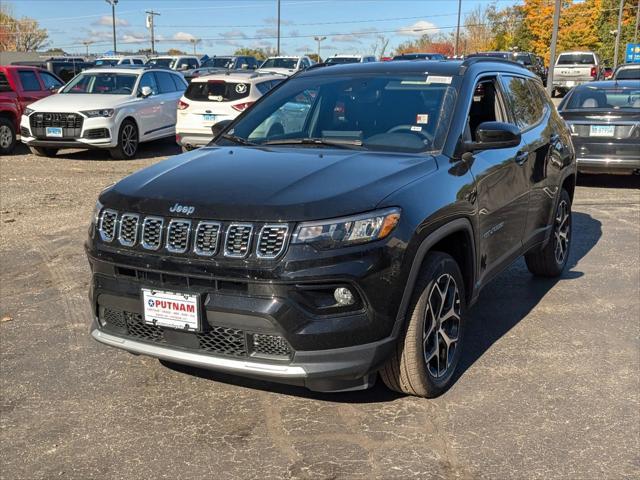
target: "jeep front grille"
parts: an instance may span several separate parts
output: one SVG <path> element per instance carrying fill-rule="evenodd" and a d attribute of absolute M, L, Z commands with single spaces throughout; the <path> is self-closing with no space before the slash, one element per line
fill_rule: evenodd
<path fill-rule="evenodd" d="M 253 227 L 251 224 L 231 224 L 228 229 L 226 238 L 224 255 L 230 257 L 244 258 L 248 255 Z"/>
<path fill-rule="evenodd" d="M 139 215 L 126 213 L 122 215 L 120 222 L 119 237 L 119 241 L 121 245 L 128 246 L 135 246 L 137 239 Z"/>
<path fill-rule="evenodd" d="M 169 222 L 166 246 L 167 250 L 173 253 L 183 253 L 187 251 L 189 244 L 189 237 L 191 226 L 191 222 L 187 220 L 172 220 Z"/>
<path fill-rule="evenodd" d="M 221 227 L 220 223 L 204 221 L 198 224 L 195 235 L 195 243 L 194 250 L 196 254 L 204 256 L 212 256 L 217 254 L 219 237 Z"/>
<path fill-rule="evenodd" d="M 276 258 L 282 253 L 285 247 L 288 230 L 288 225 L 265 225 L 260 232 L 257 250 L 257 256 L 261 258 Z"/>
<path fill-rule="evenodd" d="M 210 257 L 221 256 L 238 259 L 251 258 L 262 260 L 273 260 L 282 256 L 286 250 L 289 238 L 290 226 L 286 224 L 262 224 L 226 222 L 211 220 L 194 221 L 186 219 L 173 219 L 127 212 L 121 214 L 112 209 L 103 209 L 99 217 L 98 230 L 100 239 L 104 242 L 111 243 L 117 239 L 119 245 L 131 248 L 140 248 L 153 251 L 164 251 L 174 254 L 202 257 Z"/>

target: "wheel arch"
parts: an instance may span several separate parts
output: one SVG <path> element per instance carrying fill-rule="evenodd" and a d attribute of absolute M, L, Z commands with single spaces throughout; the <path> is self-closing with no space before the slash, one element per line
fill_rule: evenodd
<path fill-rule="evenodd" d="M 462 273 L 465 285 L 465 297 L 468 305 L 474 297 L 474 290 L 476 274 L 476 251 L 474 231 L 469 219 L 463 217 L 455 219 L 431 232 L 424 238 L 418 247 L 413 259 L 399 306 L 394 327 L 393 336 L 397 335 L 405 322 L 407 312 L 414 288 L 426 256 L 429 252 L 437 251 L 449 254 L 455 259 Z"/>

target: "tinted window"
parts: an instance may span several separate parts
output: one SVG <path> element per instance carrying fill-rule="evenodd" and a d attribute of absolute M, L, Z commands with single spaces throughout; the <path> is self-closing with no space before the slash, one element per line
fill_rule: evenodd
<path fill-rule="evenodd" d="M 215 81 L 207 82 L 192 82 L 188 87 L 184 95 L 190 100 L 199 101 L 225 102 L 238 100 L 249 96 L 250 92 L 250 85 L 242 83 Z"/>
<path fill-rule="evenodd" d="M 118 61 L 117 59 L 99 59 L 95 61 L 95 66 L 113 66 L 117 65 Z"/>
<path fill-rule="evenodd" d="M 233 59 L 229 57 L 215 57 L 206 61 L 203 65 L 203 67 L 212 68 L 231 68 L 233 63 Z"/>
<path fill-rule="evenodd" d="M 44 84 L 46 90 L 47 89 L 54 89 L 60 88 L 63 84 L 62 82 L 55 77 L 49 73 L 45 72 L 40 72 L 41 78 Z"/>
<path fill-rule="evenodd" d="M 359 63 L 360 59 L 357 57 L 332 57 L 326 60 L 327 65 L 328 64 L 342 64 Z"/>
<path fill-rule="evenodd" d="M 194 59 L 187 59 L 187 62 L 189 69 L 193 69 L 198 68 L 198 64 L 196 60 Z"/>
<path fill-rule="evenodd" d="M 520 53 L 515 55 L 515 60 L 525 65 L 532 65 L 532 63 L 530 55 L 526 53 Z"/>
<path fill-rule="evenodd" d="M 134 59 L 132 60 L 133 64 L 140 65 L 142 65 L 144 62 L 140 59 Z"/>
<path fill-rule="evenodd" d="M 570 109 L 609 109 L 640 109 L 640 87 L 633 88 L 620 86 L 611 88 L 599 88 L 587 86 L 575 88 L 568 101 L 565 108 Z"/>
<path fill-rule="evenodd" d="M 132 92 L 138 77 L 134 74 L 126 74 L 101 72 L 95 73 L 83 73 L 75 77 L 64 89 L 61 93 L 70 94 L 101 94 L 130 95 Z"/>
<path fill-rule="evenodd" d="M 37 91 L 42 90 L 36 74 L 32 71 L 23 71 L 19 71 L 19 76 L 22 87 L 24 91 Z"/>
<path fill-rule="evenodd" d="M 147 64 L 153 66 L 164 67 L 171 68 L 174 62 L 174 58 L 155 58 L 148 61 Z"/>
<path fill-rule="evenodd" d="M 590 53 L 583 54 L 561 54 L 558 59 L 557 64 L 561 65 L 582 64 L 591 65 L 596 63 L 594 55 Z"/>
<path fill-rule="evenodd" d="M 138 89 L 139 93 L 141 91 L 142 87 L 146 86 L 150 87 L 154 95 L 158 94 L 159 92 L 155 77 L 153 73 L 149 72 L 143 75 L 140 81 Z"/>
<path fill-rule="evenodd" d="M 508 104 L 515 120 L 517 124 L 521 129 L 525 129 L 537 123 L 541 115 L 541 110 L 540 101 L 535 99 L 533 94 L 529 87 L 527 80 L 519 77 L 503 76 L 502 80 L 506 95 Z"/>
<path fill-rule="evenodd" d="M 274 68 L 295 69 L 298 62 L 298 58 L 272 58 L 265 61 L 261 66 L 261 68 Z"/>
<path fill-rule="evenodd" d="M 626 68 L 618 70 L 615 75 L 615 79 L 624 80 L 640 80 L 640 67 L 635 68 Z"/>
<path fill-rule="evenodd" d="M 171 77 L 174 83 L 177 92 L 178 91 L 183 92 L 186 88 L 188 84 L 184 78 L 178 75 L 170 74 Z"/>
<path fill-rule="evenodd" d="M 5 92 L 12 91 L 12 90 L 6 77 L 4 73 L 0 73 L 0 92 Z"/>
<path fill-rule="evenodd" d="M 174 83 L 172 79 L 170 78 L 171 74 L 164 72 L 155 72 L 156 78 L 158 85 L 160 93 L 168 93 L 175 92 L 176 88 Z"/>

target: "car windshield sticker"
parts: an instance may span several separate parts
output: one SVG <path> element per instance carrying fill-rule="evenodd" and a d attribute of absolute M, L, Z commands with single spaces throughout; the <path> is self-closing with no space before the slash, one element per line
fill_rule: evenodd
<path fill-rule="evenodd" d="M 451 84 L 452 82 L 452 77 L 450 76 L 437 76 L 431 75 L 427 77 L 426 83 L 431 84 Z"/>
<path fill-rule="evenodd" d="M 420 126 L 411 126 L 411 131 L 418 132 L 422 131 L 422 127 Z"/>
<path fill-rule="evenodd" d="M 427 78 L 426 80 L 403 80 L 399 83 L 402 85 L 426 85 L 429 83 Z"/>
<path fill-rule="evenodd" d="M 416 119 L 416 123 L 419 124 L 427 124 L 429 119 L 429 115 L 427 114 L 417 114 Z"/>

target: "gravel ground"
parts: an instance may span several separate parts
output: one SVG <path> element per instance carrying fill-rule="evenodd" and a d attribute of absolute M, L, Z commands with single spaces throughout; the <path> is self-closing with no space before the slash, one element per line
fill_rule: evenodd
<path fill-rule="evenodd" d="M 82 245 L 95 199 L 101 189 L 131 172 L 179 151 L 170 141 L 144 147 L 140 160 L 116 163 L 100 152 L 70 152 L 53 159 L 36 158 L 21 147 L 14 155 L 0 158 L 0 366 L 1 392 L 0 475 L 3 479 L 98 478 L 308 478 L 464 478 L 609 479 L 640 478 L 640 184 L 637 178 L 582 178 L 574 206 L 574 242 L 568 270 L 558 281 L 531 278 L 521 260 L 487 287 L 471 313 L 461 376 L 449 392 L 434 401 L 400 396 L 388 392 L 380 383 L 370 391 L 331 395 L 314 394 L 305 390 L 168 365 L 96 344 L 89 336 L 90 311 L 87 299 L 89 272 Z"/>

